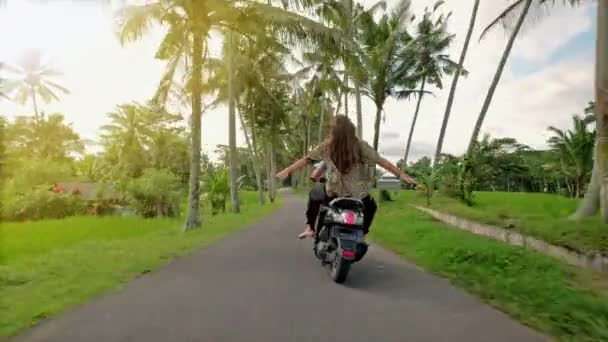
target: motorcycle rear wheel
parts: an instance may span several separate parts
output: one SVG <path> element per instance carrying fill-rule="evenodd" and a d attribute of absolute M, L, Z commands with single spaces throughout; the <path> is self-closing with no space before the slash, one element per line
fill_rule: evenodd
<path fill-rule="evenodd" d="M 341 284 L 344 283 L 350 270 L 351 262 L 342 258 L 341 256 L 337 255 L 331 265 L 331 276 L 335 283 Z"/>

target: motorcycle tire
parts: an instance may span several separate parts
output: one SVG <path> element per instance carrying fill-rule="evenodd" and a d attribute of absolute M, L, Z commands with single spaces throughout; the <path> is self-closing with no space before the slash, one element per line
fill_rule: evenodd
<path fill-rule="evenodd" d="M 331 276 L 335 283 L 341 284 L 344 283 L 350 270 L 351 265 L 350 261 L 346 260 L 339 256 L 336 256 L 335 260 L 331 265 Z"/>

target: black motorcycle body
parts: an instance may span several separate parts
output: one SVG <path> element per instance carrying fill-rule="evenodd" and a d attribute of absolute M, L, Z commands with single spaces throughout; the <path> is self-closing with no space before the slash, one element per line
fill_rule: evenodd
<path fill-rule="evenodd" d="M 332 279 L 337 283 L 343 283 L 346 279 L 352 264 L 361 260 L 367 251 L 368 246 L 364 240 L 363 212 L 364 206 L 361 200 L 345 197 L 333 199 L 327 206 L 322 206 L 317 220 L 315 237 L 314 242 L 314 252 L 318 259 L 320 259 L 323 265 L 329 267 Z"/>

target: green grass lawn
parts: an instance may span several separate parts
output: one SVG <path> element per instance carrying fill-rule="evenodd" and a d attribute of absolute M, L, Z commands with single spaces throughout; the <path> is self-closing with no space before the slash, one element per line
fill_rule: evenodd
<path fill-rule="evenodd" d="M 472 208 L 456 200 L 438 194 L 432 199 L 431 208 L 450 214 L 484 223 L 492 224 L 504 228 L 511 228 L 528 235 L 534 236 L 550 243 L 578 251 L 598 251 L 608 255 L 608 228 L 597 217 L 579 221 L 572 221 L 567 219 L 576 209 L 579 201 L 574 199 L 556 195 L 532 193 L 475 192 L 475 204 Z M 421 196 L 416 196 L 415 203 L 425 204 Z"/>
<path fill-rule="evenodd" d="M 2 248 L 0 266 L 0 336 L 13 335 L 42 319 L 55 315 L 71 305 L 77 304 L 106 291 L 116 288 L 140 274 L 151 271 L 175 257 L 209 244 L 266 216 L 280 205 L 280 200 L 273 205 L 259 206 L 256 193 L 244 193 L 241 215 L 225 214 L 216 217 L 204 216 L 204 228 L 186 233 L 181 232 L 183 219 L 145 219 L 133 217 L 79 217 L 57 220 L 20 223 L 6 223 L 1 228 Z"/>
<path fill-rule="evenodd" d="M 556 260 L 533 252 L 448 227 L 409 206 L 415 199 L 413 193 L 401 193 L 396 201 L 381 204 L 372 229 L 372 240 L 396 252 L 426 269 L 449 279 L 456 285 L 477 295 L 487 302 L 530 326 L 566 341 L 608 341 L 608 291 L 600 286 L 603 280 L 592 274 L 567 266 Z M 490 195 L 480 194 L 480 200 L 494 197 Z M 511 207 L 515 210 L 526 206 L 518 204 Z M 546 209 L 550 212 L 558 214 L 560 209 Z M 537 208 L 543 208 L 543 204 L 536 202 Z M 533 210 L 520 209 L 531 214 Z"/>

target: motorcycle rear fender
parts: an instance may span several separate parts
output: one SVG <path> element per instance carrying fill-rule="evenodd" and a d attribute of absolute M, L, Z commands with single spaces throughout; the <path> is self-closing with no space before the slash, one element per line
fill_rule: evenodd
<path fill-rule="evenodd" d="M 355 259 L 356 249 L 358 242 L 358 241 L 349 240 L 347 239 L 336 239 L 338 243 L 338 247 L 337 250 L 340 255 L 344 258 L 350 260 Z M 344 256 L 344 251 L 348 251 L 353 252 L 352 257 L 348 257 Z"/>

